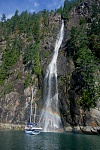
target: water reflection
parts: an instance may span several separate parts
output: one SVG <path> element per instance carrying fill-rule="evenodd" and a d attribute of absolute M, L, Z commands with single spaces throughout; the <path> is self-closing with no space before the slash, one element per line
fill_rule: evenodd
<path fill-rule="evenodd" d="M 42 133 L 38 135 L 29 135 L 24 133 L 24 131 L 0 131 L 0 150 L 99 150 L 100 148 L 100 136 L 92 135 L 87 135 L 75 134 L 57 133 Z"/>
<path fill-rule="evenodd" d="M 92 150 L 96 149 L 94 150 L 99 150 L 100 143 L 99 142 L 100 138 L 99 136 L 95 136 L 75 134 L 71 134 L 57 133 L 41 133 L 40 135 L 36 136 L 29 136 L 28 134 L 27 139 L 28 141 L 25 143 L 29 143 L 25 145 L 25 150 L 39 150 L 37 149 L 42 150 Z"/>

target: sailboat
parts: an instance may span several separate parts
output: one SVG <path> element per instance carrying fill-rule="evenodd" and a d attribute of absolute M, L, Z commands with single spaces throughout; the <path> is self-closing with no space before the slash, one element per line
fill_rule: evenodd
<path fill-rule="evenodd" d="M 30 120 L 25 126 L 25 133 L 33 135 L 41 134 L 39 133 L 43 130 L 41 129 L 43 128 L 39 127 L 38 123 L 36 123 L 36 116 L 37 118 L 36 109 L 36 104 L 35 102 L 34 111 L 34 121 L 32 124 L 32 110 L 33 96 L 33 88 L 32 90 L 32 94 L 31 105 L 30 116 Z"/>

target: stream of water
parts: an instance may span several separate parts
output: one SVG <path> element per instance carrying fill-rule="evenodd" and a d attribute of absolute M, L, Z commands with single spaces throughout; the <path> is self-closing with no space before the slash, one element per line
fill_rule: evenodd
<path fill-rule="evenodd" d="M 44 80 L 44 99 L 45 103 L 44 108 L 41 115 L 41 118 L 43 129 L 45 132 L 52 132 L 50 131 L 54 132 L 58 129 L 59 129 L 61 123 L 60 114 L 59 116 L 58 101 L 58 92 L 57 75 L 57 62 L 58 52 L 62 43 L 63 38 L 64 34 L 64 23 L 62 20 L 62 23 L 61 28 L 57 37 L 57 39 L 55 45 L 54 54 L 52 59 L 48 67 L 47 66 L 46 74 Z"/>

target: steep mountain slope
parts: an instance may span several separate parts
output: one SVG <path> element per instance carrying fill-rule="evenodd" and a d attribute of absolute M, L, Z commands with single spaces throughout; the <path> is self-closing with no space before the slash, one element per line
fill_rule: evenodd
<path fill-rule="evenodd" d="M 100 93 L 100 52 L 99 54 L 100 46 L 100 37 L 99 33 L 100 19 L 100 0 L 95 0 L 91 1 L 91 0 L 79 2 L 78 0 L 72 1 L 65 0 L 64 5 L 64 9 L 60 8 L 54 12 L 54 11 L 49 12 L 45 10 L 42 11 L 37 14 L 31 14 L 26 11 L 19 15 L 17 9 L 14 15 L 11 19 L 6 21 L 4 19 L 0 24 L 0 84 L 0 123 L 17 124 L 25 124 L 29 117 L 29 112 L 32 87 L 34 88 L 34 102 L 36 102 L 38 109 L 39 114 L 44 103 L 43 96 L 43 81 L 45 74 L 46 69 L 51 60 L 52 57 L 56 39 L 61 25 L 61 20 L 64 19 L 65 25 L 65 29 L 63 42 L 59 52 L 57 63 L 58 69 L 58 80 L 59 102 L 59 107 L 62 121 L 64 129 L 68 130 L 70 125 L 72 127 L 71 130 L 77 131 L 96 133 L 97 135 L 100 131 L 100 99 L 99 101 Z"/>
<path fill-rule="evenodd" d="M 33 86 L 34 94 L 34 102 L 36 102 L 37 103 L 38 111 L 40 111 L 43 104 L 42 91 L 43 93 L 43 78 L 45 74 L 45 71 L 46 67 L 50 61 L 54 47 L 54 44 L 56 40 L 60 27 L 61 23 L 61 14 L 56 14 L 53 10 L 50 14 L 45 10 L 41 12 L 36 16 L 35 17 L 33 13 L 33 20 L 31 20 L 32 15 L 28 14 L 28 12 L 23 12 L 20 16 L 16 16 L 19 18 L 18 19 L 14 28 L 12 33 L 12 26 L 8 27 L 9 32 L 5 33 L 4 30 L 11 22 L 11 26 L 14 18 L 15 20 L 16 15 L 10 20 L 1 24 L 2 29 L 0 33 L 1 33 L 1 41 L 0 43 L 1 51 L 0 59 L 1 57 L 0 78 L 0 85 L 1 83 L 0 90 L 0 122 L 2 123 L 15 124 L 25 124 L 26 120 L 27 122 L 29 118 L 29 113 L 30 103 L 32 92 L 32 88 Z M 26 27 L 24 26 L 27 21 L 28 20 L 23 19 L 27 14 L 29 21 L 30 19 L 29 25 Z M 32 27 L 31 31 L 25 31 L 23 30 L 28 30 L 29 27 L 30 29 L 30 23 Z M 19 22 L 21 18 L 22 23 L 19 26 Z M 40 16 L 40 22 L 38 23 L 37 17 L 38 19 Z M 18 55 L 16 54 L 19 50 L 20 51 Z M 46 16 L 44 18 L 44 15 L 48 15 Z M 37 31 L 32 31 L 35 30 Z M 2 33 L 4 32 L 5 34 Z"/>
<path fill-rule="evenodd" d="M 100 29 L 99 27 L 100 23 L 100 19 L 99 15 L 100 9 L 99 10 L 100 5 L 100 1 L 84 1 L 76 7 L 69 12 L 68 17 L 68 18 L 65 24 L 66 28 L 65 32 L 65 40 L 61 51 L 59 55 L 58 63 L 59 87 L 60 108 L 62 116 L 62 121 L 66 130 L 67 130 L 66 126 L 72 125 L 73 130 L 78 130 L 84 132 L 99 133 L 100 129 L 100 116 L 100 99 L 99 101 L 100 93 L 100 74 L 99 69 L 100 71 L 99 53 L 98 53 L 100 49 L 100 41 L 99 43 L 100 35 L 99 36 Z M 94 38 L 92 37 L 97 37 L 94 43 Z M 62 52 L 65 51 L 64 55 L 63 56 Z M 64 67 L 62 69 L 62 65 L 60 66 L 62 63 Z"/>

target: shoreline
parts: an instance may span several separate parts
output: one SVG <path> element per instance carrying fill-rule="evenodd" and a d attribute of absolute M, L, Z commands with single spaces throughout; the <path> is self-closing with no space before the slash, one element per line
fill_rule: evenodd
<path fill-rule="evenodd" d="M 5 129 L 12 130 L 10 129 L 19 130 L 24 130 L 25 125 L 17 124 L 10 124 L 4 123 L 0 123 L 0 129 Z"/>
<path fill-rule="evenodd" d="M 74 127 L 69 126 L 65 127 L 63 128 L 65 129 L 61 129 L 58 131 L 57 132 L 61 133 L 65 133 L 63 132 L 68 133 L 83 134 L 96 135 L 100 135 L 100 126 L 92 127 L 94 126 L 78 126 Z M 25 125 L 23 124 L 14 124 L 0 123 L 0 129 L 3 129 L 7 130 L 5 129 L 10 130 L 24 130 Z"/>
<path fill-rule="evenodd" d="M 96 127 L 92 126 L 77 126 L 73 127 L 69 126 L 70 127 L 65 127 L 64 130 L 66 133 L 69 132 L 71 132 L 77 134 L 83 134 L 96 135 L 100 135 L 100 126 L 94 126 Z"/>

